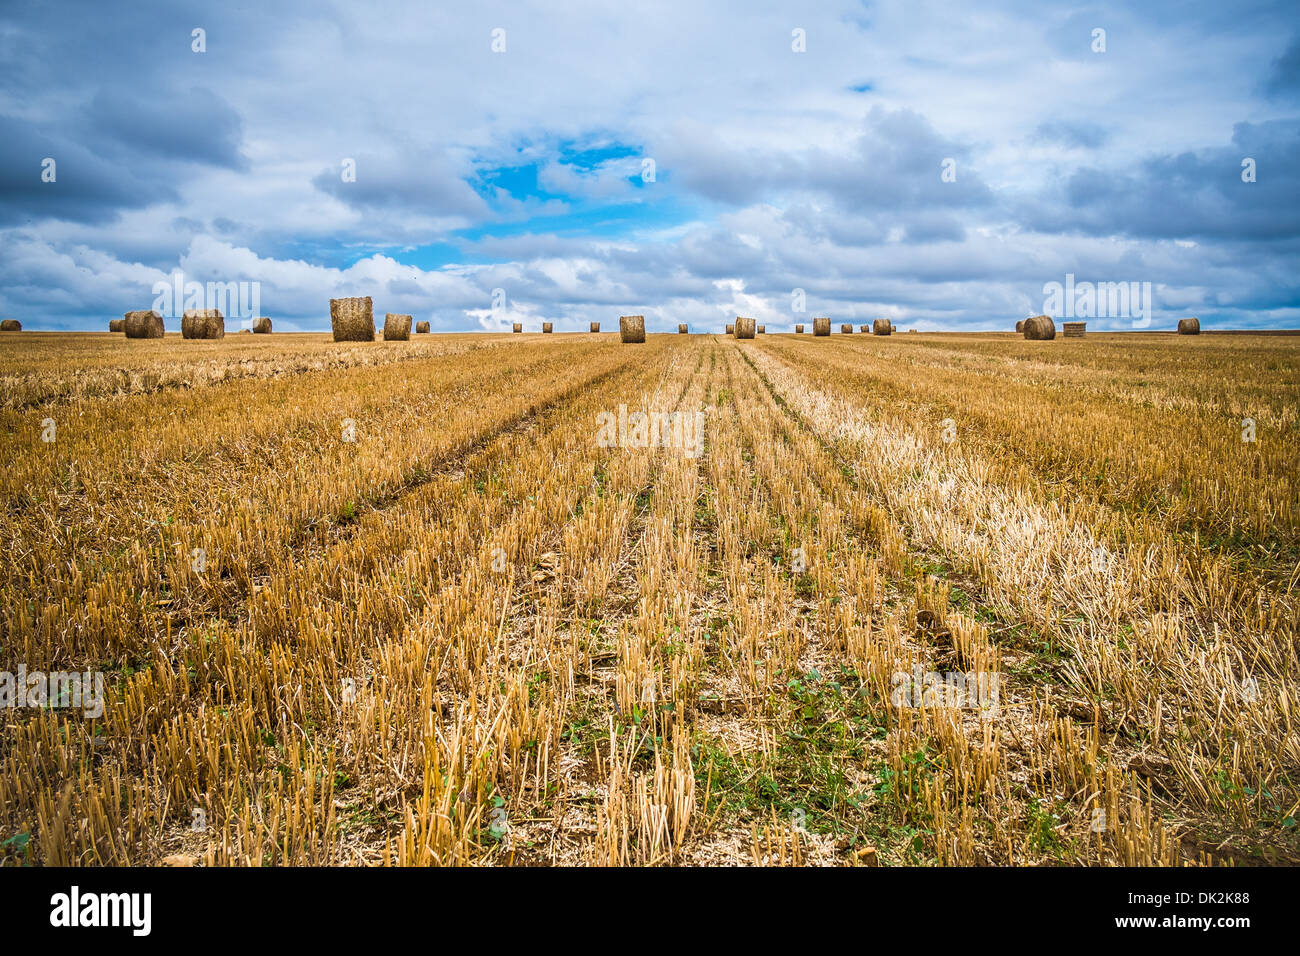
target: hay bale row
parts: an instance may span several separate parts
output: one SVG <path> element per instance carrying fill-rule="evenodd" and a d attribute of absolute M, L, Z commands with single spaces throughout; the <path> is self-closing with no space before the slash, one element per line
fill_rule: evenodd
<path fill-rule="evenodd" d="M 553 323 L 549 322 L 544 322 L 542 328 L 542 333 L 553 333 Z"/>
<path fill-rule="evenodd" d="M 11 318 L 0 320 L 0 331 L 7 332 L 16 332 L 21 331 L 22 327 L 19 320 Z"/>
<path fill-rule="evenodd" d="M 751 317 L 745 317 L 737 316 L 735 323 L 735 337 L 738 339 L 751 339 L 755 337 L 756 320 Z"/>
<path fill-rule="evenodd" d="M 1024 337 L 1028 340 L 1053 340 L 1056 335 L 1056 328 L 1053 319 L 1046 315 L 1039 315 L 1024 320 L 1023 331 Z"/>
<path fill-rule="evenodd" d="M 619 320 L 620 338 L 622 343 L 642 343 L 646 342 L 645 321 L 643 315 L 631 315 L 629 316 L 621 316 Z"/>
<path fill-rule="evenodd" d="M 126 337 L 137 339 L 164 338 L 164 322 L 162 316 L 155 311 L 149 311 L 132 311 L 124 314 L 123 329 Z"/>
<path fill-rule="evenodd" d="M 272 331 L 272 320 L 268 317 L 263 316 L 254 318 L 252 328 L 252 332 L 258 334 L 270 334 Z"/>
<path fill-rule="evenodd" d="M 813 334 L 816 336 L 830 336 L 830 317 L 815 317 L 813 324 Z"/>
<path fill-rule="evenodd" d="M 225 337 L 225 329 L 224 318 L 221 311 L 215 309 L 187 310 L 182 313 L 182 338 L 187 339 L 220 339 Z"/>
<path fill-rule="evenodd" d="M 331 298 L 330 303 L 331 322 L 334 341 L 374 341 L 375 331 L 371 297 Z"/>
<path fill-rule="evenodd" d="M 408 314 L 402 314 L 386 313 L 383 334 L 383 341 L 408 341 L 411 333 L 412 316 Z"/>
<path fill-rule="evenodd" d="M 678 334 L 688 334 L 688 324 L 678 324 Z"/>
<path fill-rule="evenodd" d="M 1190 317 L 1192 318 L 1180 319 L 1177 326 L 1177 334 L 1184 335 L 1199 335 L 1201 330 L 1198 317 Z"/>
<path fill-rule="evenodd" d="M 872 330 L 874 335 L 891 335 L 894 330 L 892 323 L 888 320 L 882 318 L 874 320 Z"/>
<path fill-rule="evenodd" d="M 109 323 L 109 331 L 115 333 L 124 332 L 124 319 L 111 319 Z"/>
<path fill-rule="evenodd" d="M 1062 328 L 1064 337 L 1084 337 L 1086 333 L 1086 322 L 1064 322 Z"/>
<path fill-rule="evenodd" d="M 804 331 L 804 324 L 796 324 L 794 330 L 796 334 L 802 334 Z"/>

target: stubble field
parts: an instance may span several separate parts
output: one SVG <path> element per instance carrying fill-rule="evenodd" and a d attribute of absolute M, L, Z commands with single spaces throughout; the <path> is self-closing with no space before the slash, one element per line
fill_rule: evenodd
<path fill-rule="evenodd" d="M 657 336 L 626 346 L 613 334 L 416 336 L 411 342 L 332 343 L 327 335 L 230 336 L 218 343 L 27 332 L 0 337 L 0 671 L 102 673 L 102 714 L 30 698 L 0 710 L 0 863 L 91 865 L 491 864 L 742 865 L 1266 864 L 1300 862 L 1300 589 L 1300 338 L 1126 334 L 1032 343 L 1010 335 Z M 621 408 L 703 422 L 698 434 L 603 436 L 598 422 Z"/>

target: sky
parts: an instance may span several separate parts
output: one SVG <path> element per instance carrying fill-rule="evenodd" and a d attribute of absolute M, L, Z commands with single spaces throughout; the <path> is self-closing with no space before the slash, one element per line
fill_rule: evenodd
<path fill-rule="evenodd" d="M 247 283 L 248 298 L 225 309 L 229 330 L 256 306 L 281 331 L 328 331 L 330 297 L 371 295 L 376 313 L 409 313 L 440 331 L 535 329 L 550 320 L 560 332 L 643 313 L 650 331 L 719 330 L 736 315 L 753 316 L 777 332 L 820 315 L 856 324 L 887 316 L 902 330 L 999 330 L 1046 308 L 1053 282 L 1076 290 L 1124 282 L 1132 300 L 1088 313 L 1082 299 L 1064 301 L 1092 329 L 1168 328 L 1192 314 L 1207 328 L 1300 328 L 1300 3 L 1165 2 L 1135 4 L 771 2 L 558 3 L 75 2 L 0 2 L 0 314 L 33 329 L 98 329 L 128 310 L 156 307 L 163 285 Z"/>

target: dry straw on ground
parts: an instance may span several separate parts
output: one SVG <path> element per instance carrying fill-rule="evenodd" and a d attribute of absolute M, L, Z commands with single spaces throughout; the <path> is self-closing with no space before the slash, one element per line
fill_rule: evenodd
<path fill-rule="evenodd" d="M 109 332 L 123 332 L 124 328 L 124 319 L 112 319 L 109 323 Z"/>
<path fill-rule="evenodd" d="M 688 326 L 685 324 L 678 324 L 678 334 L 688 334 Z"/>
<path fill-rule="evenodd" d="M 402 314 L 386 313 L 382 339 L 386 341 L 406 341 L 410 339 L 412 320 L 412 316 L 408 314 Z"/>
<path fill-rule="evenodd" d="M 752 339 L 755 335 L 756 320 L 751 317 L 745 317 L 737 316 L 735 324 L 735 335 L 737 339 Z"/>
<path fill-rule="evenodd" d="M 268 334 L 272 332 L 272 320 L 268 317 L 263 316 L 254 318 L 252 328 L 252 332 L 259 334 Z"/>
<path fill-rule="evenodd" d="M 371 298 L 367 296 L 330 299 L 330 309 L 333 337 L 334 341 L 374 341 L 375 331 Z"/>
<path fill-rule="evenodd" d="M 1200 334 L 1200 326 L 1199 319 L 1194 317 L 1184 319 L 1180 319 L 1177 326 L 1177 332 L 1181 335 L 1196 335 Z"/>
<path fill-rule="evenodd" d="M 1086 332 L 1086 322 L 1065 322 L 1063 325 L 1063 333 L 1064 337 L 1083 337 Z"/>
<path fill-rule="evenodd" d="M 430 321 L 420 321 L 416 323 L 415 332 L 418 334 L 426 334 L 430 333 Z"/>
<path fill-rule="evenodd" d="M 621 316 L 619 320 L 620 338 L 623 343 L 642 343 L 646 342 L 645 321 L 643 315 L 632 315 L 630 316 Z"/>
<path fill-rule="evenodd" d="M 11 318 L 0 320 L 0 331 L 21 331 L 21 324 L 19 320 Z"/>
<path fill-rule="evenodd" d="M 512 333 L 522 333 L 523 330 L 522 323 L 513 323 Z"/>
<path fill-rule="evenodd" d="M 873 323 L 873 334 L 878 335 L 890 335 L 893 331 L 892 323 L 886 319 L 876 319 Z"/>
<path fill-rule="evenodd" d="M 124 314 L 124 331 L 127 338 L 145 339 L 150 338 L 163 338 L 165 329 L 162 316 L 155 311 L 131 311 Z"/>
<path fill-rule="evenodd" d="M 1046 315 L 1039 315 L 1024 320 L 1023 334 L 1027 340 L 1053 340 L 1056 335 L 1056 328 L 1053 319 Z"/>
<path fill-rule="evenodd" d="M 813 324 L 813 334 L 816 336 L 830 336 L 830 317 L 815 317 Z"/>
<path fill-rule="evenodd" d="M 544 322 L 542 326 L 542 333 L 553 333 L 553 323 L 549 322 Z"/>
<path fill-rule="evenodd" d="M 205 310 L 187 310 L 182 313 L 182 338 L 187 339 L 220 339 L 225 337 L 225 329 L 224 318 L 221 312 L 215 309 Z"/>

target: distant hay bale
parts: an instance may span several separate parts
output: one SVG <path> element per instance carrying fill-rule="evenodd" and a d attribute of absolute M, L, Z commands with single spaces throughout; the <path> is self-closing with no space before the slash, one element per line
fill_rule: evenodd
<path fill-rule="evenodd" d="M 553 323 L 549 322 L 544 322 L 542 326 L 542 333 L 553 333 Z"/>
<path fill-rule="evenodd" d="M 890 328 L 891 332 L 891 333 L 899 331 L 898 330 L 896 325 L 895 325 L 891 322 Z"/>
<path fill-rule="evenodd" d="M 1086 333 L 1086 322 L 1064 322 L 1062 328 L 1064 337 L 1084 337 Z"/>
<path fill-rule="evenodd" d="M 591 322 L 588 330 L 592 333 L 600 333 L 600 322 Z"/>
<path fill-rule="evenodd" d="M 1056 335 L 1056 327 L 1053 319 L 1046 315 L 1039 315 L 1024 320 L 1023 333 L 1026 340 L 1053 340 Z"/>
<path fill-rule="evenodd" d="M 187 339 L 220 339 L 225 337 L 224 318 L 221 311 L 214 309 L 204 310 L 184 310 L 182 317 L 182 338 Z"/>
<path fill-rule="evenodd" d="M 918 332 L 917 331 L 917 329 L 911 327 L 908 331 L 909 334 Z"/>
<path fill-rule="evenodd" d="M 804 324 L 796 324 L 794 330 L 795 334 L 802 334 L 804 331 Z"/>
<path fill-rule="evenodd" d="M 765 334 L 765 325 L 758 325 L 756 331 L 757 334 Z"/>
<path fill-rule="evenodd" d="M 11 332 L 16 332 L 21 331 L 21 321 L 11 318 L 0 320 L 0 331 Z"/>
<path fill-rule="evenodd" d="M 841 334 L 853 334 L 853 326 L 847 323 L 841 324 Z"/>
<path fill-rule="evenodd" d="M 830 317 L 815 317 L 813 324 L 813 334 L 816 336 L 830 336 Z"/>
<path fill-rule="evenodd" d="M 1018 333 L 1023 333 L 1025 324 L 1024 320 L 1019 320 L 1016 322 L 1015 331 Z"/>
<path fill-rule="evenodd" d="M 124 319 L 112 319 L 109 323 L 109 332 L 124 332 Z"/>
<path fill-rule="evenodd" d="M 860 325 L 860 331 L 862 334 L 866 334 L 870 331 L 870 327 L 866 324 Z"/>
<path fill-rule="evenodd" d="M 688 334 L 688 324 L 678 324 L 678 334 Z"/>
<path fill-rule="evenodd" d="M 132 311 L 124 314 L 124 332 L 127 338 L 141 339 L 164 338 L 164 322 L 162 316 L 155 311 Z"/>
<path fill-rule="evenodd" d="M 426 334 L 430 333 L 430 321 L 420 321 L 416 323 L 415 330 L 416 334 Z"/>
<path fill-rule="evenodd" d="M 737 316 L 735 324 L 735 337 L 738 339 L 751 339 L 755 337 L 756 320 L 751 317 L 745 317 Z"/>
<path fill-rule="evenodd" d="M 408 314 L 402 314 L 386 313 L 383 334 L 384 341 L 408 341 L 411 333 L 412 316 Z"/>
<path fill-rule="evenodd" d="M 734 324 L 727 324 L 725 327 L 725 331 L 727 335 L 734 335 L 735 328 Z"/>
<path fill-rule="evenodd" d="M 621 342 L 626 344 L 635 343 L 642 343 L 646 342 L 645 321 L 643 315 L 631 315 L 629 316 L 621 316 L 619 320 L 620 336 Z"/>
<path fill-rule="evenodd" d="M 1181 335 L 1199 335 L 1201 330 L 1198 317 L 1190 317 L 1192 318 L 1180 319 L 1177 326 L 1177 333 Z"/>
<path fill-rule="evenodd" d="M 512 329 L 513 333 L 522 333 L 523 330 L 522 323 L 513 323 L 513 327 Z"/>
<path fill-rule="evenodd" d="M 331 298 L 330 303 L 331 321 L 334 341 L 375 341 L 375 331 L 371 297 Z"/>
<path fill-rule="evenodd" d="M 884 336 L 892 335 L 893 329 L 893 324 L 888 320 L 883 318 L 874 320 L 872 329 L 873 335 Z"/>
<path fill-rule="evenodd" d="M 263 316 L 254 318 L 252 328 L 252 332 L 259 334 L 270 334 L 272 331 L 272 320 L 268 317 Z"/>

